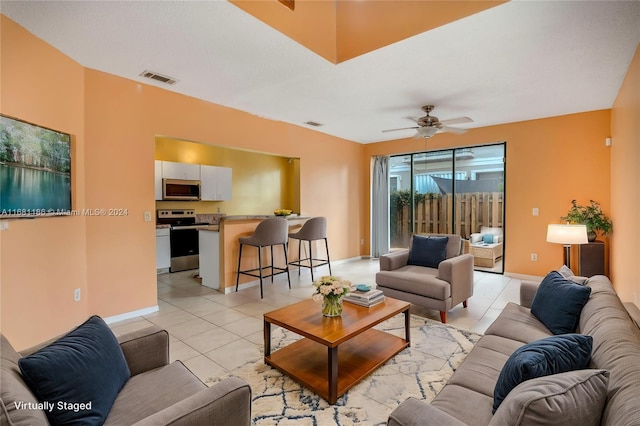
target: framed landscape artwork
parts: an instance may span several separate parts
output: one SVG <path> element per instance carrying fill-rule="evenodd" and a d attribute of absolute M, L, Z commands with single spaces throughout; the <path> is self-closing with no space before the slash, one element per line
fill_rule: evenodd
<path fill-rule="evenodd" d="M 71 139 L 70 134 L 50 129 L 0 114 L 0 219 L 13 218 L 28 218 L 69 215 L 71 211 Z"/>

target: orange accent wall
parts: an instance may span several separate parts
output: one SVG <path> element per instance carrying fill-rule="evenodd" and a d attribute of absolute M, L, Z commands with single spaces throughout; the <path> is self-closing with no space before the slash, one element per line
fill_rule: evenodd
<path fill-rule="evenodd" d="M 397 0 L 391 1 L 333 0 L 296 0 L 293 11 L 276 1 L 254 0 L 228 0 L 233 4 L 333 63 L 339 63 L 404 39 L 482 11 L 506 2 L 505 0 L 491 1 L 464 1 L 460 0 L 426 1 Z"/>
<path fill-rule="evenodd" d="M 277 30 L 324 58 L 331 62 L 336 63 L 336 5 L 334 0 L 296 0 L 294 11 L 277 1 L 252 0 L 227 0 L 231 3 Z"/>
<path fill-rule="evenodd" d="M 599 201 L 606 213 L 610 213 L 610 151 L 604 142 L 610 131 L 610 110 L 590 112 L 474 129 L 462 135 L 440 134 L 427 140 L 407 139 L 366 145 L 367 165 L 371 156 L 477 145 L 506 141 L 506 167 L 505 272 L 529 275 L 545 275 L 550 269 L 556 269 L 563 263 L 563 246 L 546 242 L 546 226 L 551 223 L 560 223 L 559 217 L 567 213 L 571 199 L 576 199 L 581 203 L 588 203 L 589 199 Z M 538 253 L 538 261 L 533 263 L 530 259 L 530 253 Z M 532 216 L 533 207 L 539 208 L 539 216 Z M 573 260 L 573 269 L 577 271 L 577 261 Z"/>
<path fill-rule="evenodd" d="M 452 22 L 504 3 L 506 1 L 417 1 L 336 1 L 337 17 L 336 37 L 337 43 L 337 63 L 347 60 L 396 42 Z"/>
<path fill-rule="evenodd" d="M 622 300 L 633 302 L 640 307 L 640 109 L 640 46 L 639 44 L 611 112 L 611 196 L 612 218 L 614 225 L 611 241 L 611 274 L 614 285 Z"/>

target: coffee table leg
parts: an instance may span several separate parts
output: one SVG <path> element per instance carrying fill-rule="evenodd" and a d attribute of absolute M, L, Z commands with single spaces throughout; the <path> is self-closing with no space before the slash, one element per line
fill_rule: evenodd
<path fill-rule="evenodd" d="M 409 345 L 410 347 L 410 313 L 409 309 L 408 309 L 404 311 L 405 323 L 405 339 Z"/>
<path fill-rule="evenodd" d="M 335 404 L 337 400 L 338 372 L 338 347 L 332 348 L 328 346 L 328 402 L 331 404 Z"/>
<path fill-rule="evenodd" d="M 270 356 L 271 348 L 271 323 L 265 320 L 264 321 L 264 354 L 265 358 Z"/>

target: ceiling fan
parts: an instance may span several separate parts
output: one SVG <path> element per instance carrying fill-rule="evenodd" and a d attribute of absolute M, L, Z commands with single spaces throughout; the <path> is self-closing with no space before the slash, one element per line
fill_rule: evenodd
<path fill-rule="evenodd" d="M 448 132 L 458 134 L 466 133 L 466 130 L 452 127 L 449 126 L 452 125 L 473 122 L 472 118 L 466 117 L 462 117 L 440 121 L 437 117 L 429 115 L 435 107 L 434 105 L 427 105 L 422 107 L 422 109 L 427 115 L 421 118 L 405 117 L 416 122 L 417 126 L 393 129 L 384 130 L 381 132 L 388 132 L 412 129 L 416 129 L 417 131 L 414 137 L 428 138 L 439 132 Z"/>

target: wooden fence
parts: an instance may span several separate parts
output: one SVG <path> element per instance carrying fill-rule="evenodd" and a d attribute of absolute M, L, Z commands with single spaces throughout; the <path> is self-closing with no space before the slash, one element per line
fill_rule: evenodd
<path fill-rule="evenodd" d="M 432 194 L 426 197 L 415 206 L 414 224 L 415 233 L 452 233 L 455 223 L 455 233 L 467 239 L 471 233 L 479 232 L 482 226 L 493 227 L 503 227 L 503 192 L 491 192 L 489 193 L 474 193 L 448 194 Z M 390 237 L 391 237 L 391 247 L 408 247 L 410 237 L 412 233 L 410 204 L 401 206 L 392 206 Z M 455 215 L 452 223 L 452 213 L 455 204 Z"/>

